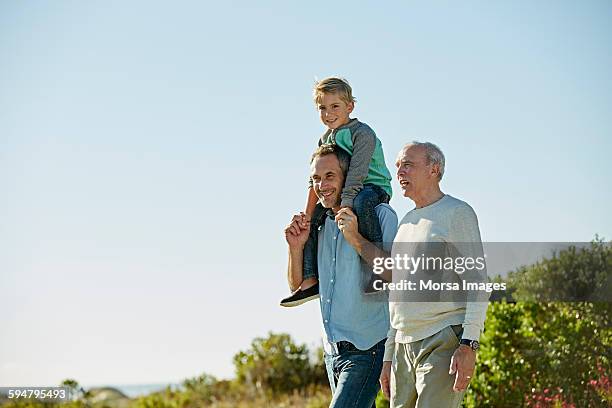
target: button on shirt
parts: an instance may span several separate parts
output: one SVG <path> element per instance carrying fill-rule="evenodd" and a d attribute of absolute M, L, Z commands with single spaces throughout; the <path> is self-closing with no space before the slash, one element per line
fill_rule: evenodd
<path fill-rule="evenodd" d="M 332 354 L 333 344 L 340 341 L 349 341 L 362 350 L 367 350 L 386 337 L 389 327 L 389 311 L 386 293 L 364 295 L 360 258 L 356 251 L 345 239 L 333 218 L 327 217 L 319 233 L 318 242 L 318 258 L 320 305 L 324 331 L 324 347 L 327 354 Z M 397 230 L 398 220 L 395 211 L 387 204 L 380 204 L 375 209 L 380 221 L 385 249 L 389 251 Z"/>

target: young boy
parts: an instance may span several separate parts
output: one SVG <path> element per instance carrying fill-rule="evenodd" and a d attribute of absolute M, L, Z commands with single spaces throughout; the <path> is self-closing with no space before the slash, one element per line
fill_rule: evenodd
<path fill-rule="evenodd" d="M 351 208 L 357 216 L 360 234 L 373 243 L 382 243 L 382 231 L 374 208 L 381 203 L 388 203 L 392 193 L 390 182 L 391 176 L 384 159 L 381 143 L 370 126 L 349 117 L 354 108 L 355 99 L 352 94 L 352 89 L 348 82 L 342 78 L 330 77 L 316 83 L 314 89 L 314 100 L 320 113 L 320 119 L 328 129 L 319 140 L 319 144 L 335 144 L 352 155 L 341 198 L 341 206 Z M 309 238 L 304 248 L 303 281 L 300 287 L 290 296 L 280 301 L 282 306 L 289 307 L 296 306 L 319 297 L 317 261 L 317 247 L 318 227 L 324 223 L 325 209 L 320 205 L 310 183 L 303 225 L 305 228 L 310 221 L 311 227 Z"/>

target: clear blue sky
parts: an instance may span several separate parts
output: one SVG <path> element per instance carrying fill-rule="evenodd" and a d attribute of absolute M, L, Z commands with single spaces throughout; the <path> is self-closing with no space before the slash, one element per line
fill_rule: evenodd
<path fill-rule="evenodd" d="M 309 156 L 322 130 L 310 96 L 314 79 L 336 74 L 349 78 L 358 101 L 354 115 L 372 126 L 382 140 L 389 168 L 402 144 L 415 139 L 438 143 L 448 158 L 443 190 L 472 204 L 479 216 L 483 238 L 488 241 L 589 241 L 596 233 L 612 239 L 610 167 L 612 148 L 612 3 L 605 1 L 392 2 L 363 4 L 352 2 L 158 2 L 148 1 L 4 1 L 0 5 L 0 308 L 3 317 L 0 332 L 0 385 L 47 385 L 71 376 L 83 384 L 173 382 L 205 372 L 221 377 L 233 376 L 232 355 L 269 331 L 292 333 L 297 341 L 317 344 L 321 326 L 316 302 L 287 311 L 276 304 L 288 291 L 284 278 L 286 254 L 282 231 L 291 214 L 303 207 Z M 413 206 L 398 194 L 391 200 L 400 217 Z"/>

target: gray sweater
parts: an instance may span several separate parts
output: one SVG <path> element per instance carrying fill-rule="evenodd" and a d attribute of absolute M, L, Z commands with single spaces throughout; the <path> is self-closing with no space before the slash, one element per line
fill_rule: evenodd
<path fill-rule="evenodd" d="M 439 301 L 430 301 L 412 302 L 391 293 L 389 304 L 391 326 L 385 348 L 385 361 L 391 361 L 395 343 L 409 343 L 423 339 L 435 334 L 450 325 L 463 325 L 463 339 L 478 340 L 483 329 L 488 305 L 488 293 L 477 291 L 475 296 L 469 296 L 461 301 L 453 300 L 454 293 L 450 291 L 441 291 Z M 393 245 L 392 256 L 403 255 L 412 248 L 419 253 L 407 253 L 409 257 L 417 258 L 422 255 L 424 244 L 441 243 L 446 247 L 461 248 L 461 256 L 474 258 L 484 256 L 482 246 L 477 217 L 474 211 L 468 204 L 449 195 L 445 195 L 438 201 L 428 206 L 409 211 L 400 223 Z M 399 270 L 393 269 L 393 283 L 415 278 L 404 269 Z M 466 276 L 460 275 L 453 269 L 445 279 L 446 283 L 453 281 L 459 286 Z M 471 281 L 486 282 L 486 269 L 475 276 L 471 274 Z"/>

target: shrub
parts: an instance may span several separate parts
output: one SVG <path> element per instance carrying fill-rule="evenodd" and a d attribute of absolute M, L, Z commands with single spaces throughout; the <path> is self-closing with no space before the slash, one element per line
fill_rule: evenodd
<path fill-rule="evenodd" d="M 313 366 L 310 362 L 310 354 L 306 345 L 296 345 L 288 334 L 276 334 L 270 333 L 267 338 L 258 338 L 254 339 L 249 350 L 241 351 L 233 357 L 236 370 L 236 379 L 241 385 L 245 386 L 253 392 L 259 394 L 266 394 L 274 396 L 303 388 L 310 384 L 320 382 L 321 376 L 320 360 Z"/>
<path fill-rule="evenodd" d="M 508 286 L 516 289 L 517 303 L 496 302 L 490 304 L 475 375 L 465 399 L 466 406 L 608 406 L 612 397 L 609 381 L 611 371 L 612 329 L 611 321 L 612 303 L 605 302 L 535 302 L 540 299 L 560 298 L 567 299 L 594 298 L 602 300 L 608 295 L 603 290 L 609 286 L 612 261 L 610 245 L 596 239 L 589 248 L 578 250 L 570 248 L 529 267 L 525 267 L 509 275 Z"/>

